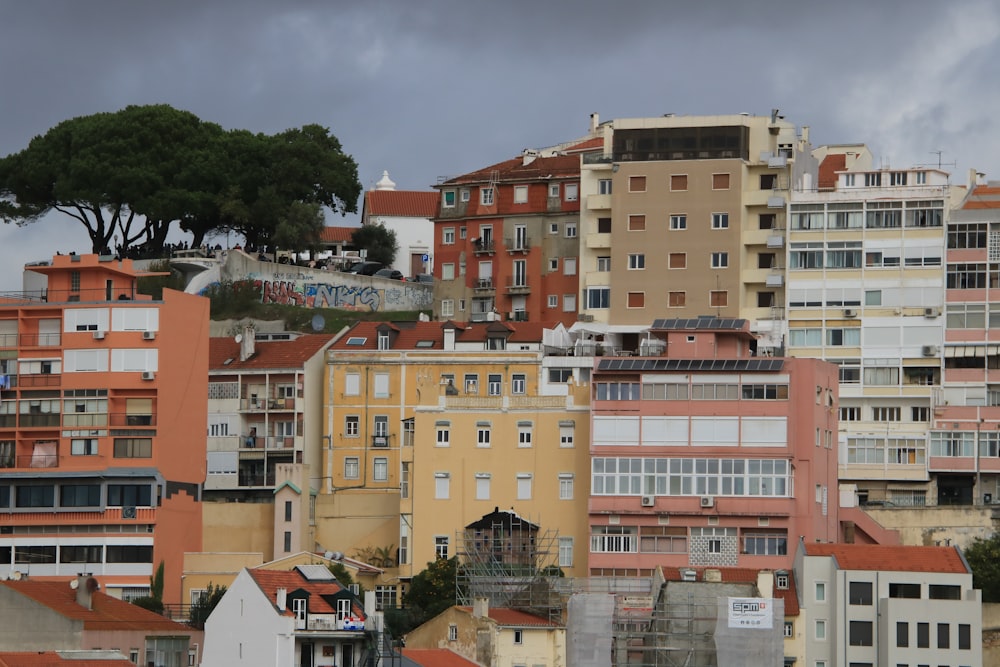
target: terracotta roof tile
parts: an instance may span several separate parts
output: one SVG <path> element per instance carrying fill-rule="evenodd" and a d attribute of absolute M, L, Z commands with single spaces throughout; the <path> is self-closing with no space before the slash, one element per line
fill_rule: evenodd
<path fill-rule="evenodd" d="M 970 573 L 957 547 L 864 545 L 854 544 L 810 543 L 804 545 L 806 554 L 810 556 L 833 556 L 841 570 L 874 570 L 904 572 L 958 573 L 963 574 Z"/>
<path fill-rule="evenodd" d="M 209 356 L 209 371 L 232 371 L 238 369 L 275 369 L 300 368 L 334 338 L 334 334 L 307 334 L 291 340 L 273 341 L 255 341 L 255 354 L 245 361 L 239 360 L 240 346 L 232 337 L 210 337 Z"/>
<path fill-rule="evenodd" d="M 449 649 L 427 649 L 403 648 L 401 652 L 404 657 L 423 667 L 479 667 L 479 663 L 471 661 Z"/>
<path fill-rule="evenodd" d="M 45 651 L 43 652 L 0 652 L 0 667 L 63 667 L 70 665 L 77 667 L 125 667 L 132 664 L 127 662 L 127 658 L 123 655 L 119 659 L 103 658 L 82 658 L 75 655 L 60 655 L 67 652 Z"/>
<path fill-rule="evenodd" d="M 751 568 L 724 567 L 716 568 L 687 568 L 665 567 L 661 570 L 666 581 L 682 581 L 681 569 L 695 569 L 698 573 L 698 583 L 704 582 L 704 570 L 709 569 L 719 570 L 723 583 L 744 583 L 756 585 L 758 578 L 758 570 Z M 775 597 L 784 600 L 784 616 L 798 616 L 800 612 L 798 601 L 795 591 L 795 580 L 793 571 L 788 569 L 789 584 L 787 589 L 780 589 L 774 588 L 773 592 Z"/>
<path fill-rule="evenodd" d="M 357 323 L 334 343 L 330 349 L 339 350 L 377 350 L 377 331 L 379 327 L 388 324 L 398 329 L 398 334 L 390 349 L 443 349 L 443 330 L 446 324 L 452 324 L 457 328 L 456 341 L 464 343 L 486 341 L 490 327 L 498 331 L 502 329 L 509 331 L 508 341 L 526 343 L 541 342 L 543 329 L 554 326 L 554 323 L 528 322 L 476 322 L 472 323 L 456 322 L 377 322 L 369 321 Z M 349 345 L 348 341 L 353 338 L 365 338 L 363 345 Z M 434 344 L 417 347 L 419 341 L 430 341 Z"/>
<path fill-rule="evenodd" d="M 88 609 L 77 603 L 75 590 L 70 587 L 69 581 L 51 581 L 24 580 L 20 581 L 5 581 L 0 583 L 23 595 L 32 599 L 68 619 L 82 621 L 86 630 L 115 631 L 143 630 L 149 632 L 156 632 L 180 634 L 190 634 L 191 629 L 148 610 L 110 596 L 99 591 L 92 593 L 92 608 Z"/>
<path fill-rule="evenodd" d="M 1000 208 L 1000 186 L 990 185 L 977 185 L 967 197 L 961 208 L 965 210 L 986 209 L 996 209 Z"/>
<path fill-rule="evenodd" d="M 518 610 L 509 608 L 492 608 L 488 609 L 488 617 L 499 625 L 507 627 L 525 627 L 558 628 L 563 627 L 562 625 L 532 614 Z M 472 607 L 459 606 L 458 608 L 470 614 L 472 613 Z"/>
<path fill-rule="evenodd" d="M 353 233 L 360 227 L 348 226 L 327 226 L 321 231 L 320 240 L 327 243 L 338 243 L 351 242 Z"/>
<path fill-rule="evenodd" d="M 846 169 L 846 155 L 842 154 L 830 154 L 825 157 L 818 169 L 817 186 L 819 190 L 830 190 L 835 188 L 837 183 L 837 171 L 842 171 Z"/>
<path fill-rule="evenodd" d="M 580 157 L 576 155 L 560 155 L 551 157 L 538 157 L 525 166 L 523 157 L 514 158 L 444 181 L 443 186 L 463 184 L 481 183 L 489 181 L 495 171 L 498 175 L 500 181 L 531 181 L 544 180 L 549 177 L 558 178 L 569 178 L 578 177 L 580 173 Z"/>
<path fill-rule="evenodd" d="M 369 190 L 365 192 L 364 208 L 367 215 L 405 217 L 432 218 L 437 215 L 440 194 L 436 191 Z"/>
<path fill-rule="evenodd" d="M 302 589 L 311 593 L 309 601 L 309 613 L 330 614 L 336 613 L 336 609 L 321 597 L 327 595 L 334 595 L 345 590 L 336 580 L 326 581 L 311 581 L 307 579 L 297 570 L 268 570 L 256 568 L 247 571 L 268 599 L 275 605 L 277 589 L 284 588 L 289 594 L 296 590 Z M 356 602 L 353 607 L 354 615 L 360 618 L 364 618 L 363 608 L 361 604 Z M 287 605 L 283 615 L 293 615 L 291 605 Z"/>
<path fill-rule="evenodd" d="M 604 144 L 604 140 L 603 137 L 594 137 L 569 146 L 564 149 L 565 152 L 579 152 L 590 151 L 594 149 L 603 148 Z"/>

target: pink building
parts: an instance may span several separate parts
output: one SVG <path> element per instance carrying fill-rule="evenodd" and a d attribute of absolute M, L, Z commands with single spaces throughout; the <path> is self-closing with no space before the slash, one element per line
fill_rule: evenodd
<path fill-rule="evenodd" d="M 837 366 L 814 359 L 754 357 L 755 343 L 745 319 L 698 318 L 656 320 L 639 347 L 641 357 L 596 358 L 592 382 L 591 493 L 589 503 L 591 534 L 589 569 L 592 576 L 646 576 L 659 565 L 790 569 L 799 537 L 808 542 L 839 541 L 843 536 L 869 542 L 864 530 L 841 529 L 837 494 Z"/>

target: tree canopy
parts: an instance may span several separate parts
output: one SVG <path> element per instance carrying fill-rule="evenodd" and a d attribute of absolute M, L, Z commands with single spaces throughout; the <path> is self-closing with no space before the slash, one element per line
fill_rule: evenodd
<path fill-rule="evenodd" d="M 440 558 L 427 564 L 427 568 L 413 577 L 409 588 L 402 601 L 404 606 L 399 609 L 385 609 L 385 620 L 392 636 L 399 637 L 456 604 L 458 564 L 457 556 L 448 559 Z"/>
<path fill-rule="evenodd" d="M 297 250 L 315 247 L 323 226 L 322 208 L 343 214 L 356 211 L 361 188 L 354 159 L 344 153 L 339 140 L 324 127 L 314 124 L 268 136 L 241 130 L 227 131 L 190 113 L 165 105 L 131 106 L 117 112 L 78 117 L 60 123 L 41 136 L 35 137 L 24 150 L 0 159 L 0 219 L 22 225 L 34 223 L 53 210 L 76 218 L 86 229 L 94 252 L 114 250 L 115 238 L 123 251 L 140 246 L 153 252 L 162 249 L 172 224 L 193 235 L 192 247 L 201 245 L 209 233 L 233 231 L 243 235 L 250 246 L 279 244 Z"/>
<path fill-rule="evenodd" d="M 395 231 L 387 228 L 380 224 L 365 224 L 355 230 L 352 234 L 352 244 L 357 248 L 367 250 L 367 261 L 379 262 L 386 266 L 390 266 L 394 261 L 398 248 L 398 244 Z"/>
<path fill-rule="evenodd" d="M 995 534 L 987 539 L 976 538 L 971 545 L 964 551 L 964 555 L 973 573 L 973 587 L 982 590 L 982 602 L 1000 602 L 1000 534 Z"/>

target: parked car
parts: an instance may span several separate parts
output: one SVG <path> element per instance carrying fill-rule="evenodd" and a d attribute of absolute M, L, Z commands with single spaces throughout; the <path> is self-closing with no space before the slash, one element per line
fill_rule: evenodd
<path fill-rule="evenodd" d="M 413 277 L 411 281 L 420 283 L 431 284 L 434 282 L 433 276 L 430 274 L 418 274 Z"/>
<path fill-rule="evenodd" d="M 372 276 L 383 267 L 380 262 L 359 262 L 354 264 L 345 271 L 347 273 L 352 273 L 360 275 Z"/>
<path fill-rule="evenodd" d="M 399 270 L 384 268 L 377 271 L 374 275 L 380 277 L 396 280 L 405 281 L 405 278 Z"/>

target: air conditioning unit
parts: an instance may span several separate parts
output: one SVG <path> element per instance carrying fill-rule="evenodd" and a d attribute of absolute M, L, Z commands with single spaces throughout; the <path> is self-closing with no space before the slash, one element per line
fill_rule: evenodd
<path fill-rule="evenodd" d="M 922 348 L 922 355 L 926 357 L 932 357 L 938 355 L 938 347 L 935 345 L 923 345 Z"/>
<path fill-rule="evenodd" d="M 578 316 L 578 320 L 582 322 L 593 322 L 594 318 L 593 315 L 589 314 L 579 314 Z"/>
<path fill-rule="evenodd" d="M 653 507 L 655 504 L 655 495 L 642 495 L 641 498 L 641 507 Z"/>
<path fill-rule="evenodd" d="M 844 316 L 850 318 L 854 318 L 858 316 L 858 311 L 855 309 L 845 309 L 844 312 Z"/>
<path fill-rule="evenodd" d="M 700 507 L 705 508 L 709 508 L 714 507 L 714 497 L 710 496 L 702 496 L 700 499 Z"/>
<path fill-rule="evenodd" d="M 93 336 L 94 340 L 101 340 L 105 339 L 106 332 L 104 331 L 93 331 Z"/>
<path fill-rule="evenodd" d="M 939 309 L 935 307 L 928 307 L 924 309 L 924 316 L 928 318 L 935 318 L 939 316 Z"/>
<path fill-rule="evenodd" d="M 145 380 L 150 381 L 155 379 L 155 373 L 151 371 L 146 371 L 142 372 L 142 380 Z"/>
<path fill-rule="evenodd" d="M 144 331 L 143 334 L 143 339 L 146 340 L 153 340 L 155 339 L 156 335 L 155 331 Z"/>

